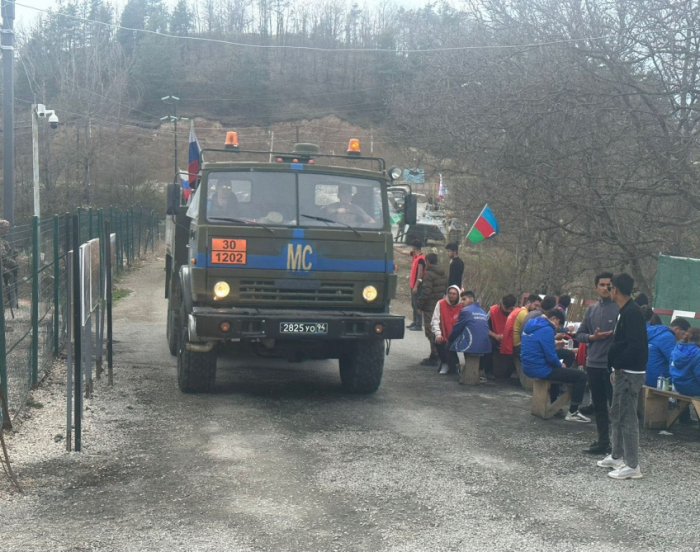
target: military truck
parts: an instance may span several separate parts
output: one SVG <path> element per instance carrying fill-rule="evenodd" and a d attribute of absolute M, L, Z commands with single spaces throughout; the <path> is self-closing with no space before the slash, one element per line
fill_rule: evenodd
<path fill-rule="evenodd" d="M 398 168 L 387 170 L 383 159 L 361 156 L 359 141 L 351 139 L 347 155 L 323 155 L 315 144 L 297 144 L 290 153 L 239 150 L 235 133 L 228 133 L 225 149 L 203 149 L 193 195 L 186 201 L 177 182 L 169 186 L 166 233 L 166 259 L 167 337 L 171 354 L 178 356 L 178 385 L 183 392 L 207 392 L 214 386 L 218 353 L 225 351 L 241 356 L 251 354 L 295 362 L 320 359 L 338 359 L 342 389 L 354 393 L 373 393 L 379 388 L 391 340 L 404 337 L 404 317 L 391 314 L 389 306 L 397 287 L 388 204 L 388 189 L 401 172 Z M 404 217 L 415 223 L 417 202 L 411 194 L 406 197 Z"/>

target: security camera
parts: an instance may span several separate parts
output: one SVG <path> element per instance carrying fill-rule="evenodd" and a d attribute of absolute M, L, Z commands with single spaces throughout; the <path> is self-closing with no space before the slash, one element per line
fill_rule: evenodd
<path fill-rule="evenodd" d="M 48 119 L 50 126 L 52 129 L 56 129 L 58 127 L 59 121 L 58 117 L 56 116 L 55 112 L 52 112 Z"/>
<path fill-rule="evenodd" d="M 45 117 L 47 113 L 46 109 L 44 104 L 37 104 L 36 108 L 36 112 L 39 117 Z"/>

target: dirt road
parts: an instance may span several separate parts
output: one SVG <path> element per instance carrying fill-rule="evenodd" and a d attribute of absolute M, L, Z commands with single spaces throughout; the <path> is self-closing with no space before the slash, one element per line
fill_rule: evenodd
<path fill-rule="evenodd" d="M 453 376 L 441 376 L 416 364 L 427 352 L 424 336 L 413 332 L 392 347 L 382 387 L 374 397 L 354 397 L 341 395 L 336 363 L 289 364 L 285 362 L 220 360 L 216 393 L 209 395 L 184 395 L 177 390 L 175 359 L 169 355 L 164 334 L 165 302 L 162 298 L 162 263 L 152 261 L 122 284 L 134 292 L 117 304 L 115 315 L 118 366 L 113 389 L 99 382 L 87 413 L 83 453 L 65 453 L 39 410 L 11 441 L 14 464 L 27 494 L 7 495 L 8 484 L 0 480 L 0 549 L 6 551 L 240 551 L 309 551 L 588 550 L 697 550 L 700 521 L 700 445 L 697 428 L 674 430 L 673 437 L 643 430 L 641 442 L 642 481 L 613 481 L 579 450 L 594 439 L 594 427 L 531 417 L 529 396 L 514 386 L 489 384 L 474 388 L 461 388 Z M 39 458 L 23 457 L 23 440 L 46 439 L 47 454 Z M 47 382 L 47 402 L 61 403 L 61 380 Z"/>

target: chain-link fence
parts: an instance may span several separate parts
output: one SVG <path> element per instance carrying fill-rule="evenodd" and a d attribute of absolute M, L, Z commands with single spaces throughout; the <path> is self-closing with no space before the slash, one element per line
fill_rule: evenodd
<path fill-rule="evenodd" d="M 10 417 L 14 417 L 25 403 L 28 393 L 65 346 L 69 319 L 67 308 L 68 283 L 66 276 L 67 251 L 72 248 L 72 215 L 65 214 L 42 218 L 34 217 L 31 223 L 12 227 L 0 226 L 1 266 L 3 292 L 0 297 L 0 386 L 6 398 Z M 110 221 L 111 232 L 116 234 L 116 265 L 114 269 L 117 273 L 132 265 L 133 261 L 149 248 L 154 249 L 159 233 L 159 220 L 154 211 L 136 207 L 123 211 L 112 209 L 77 209 L 81 243 L 104 236 L 104 221 Z"/>

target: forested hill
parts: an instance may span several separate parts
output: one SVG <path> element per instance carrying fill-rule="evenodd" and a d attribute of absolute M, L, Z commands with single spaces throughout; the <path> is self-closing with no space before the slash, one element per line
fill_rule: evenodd
<path fill-rule="evenodd" d="M 161 117 L 175 115 L 175 107 L 162 102 L 164 96 L 177 96 L 177 114 L 225 129 L 257 127 L 260 141 L 266 144 L 277 124 L 319 120 L 355 125 L 386 146 L 401 148 L 405 163 L 444 175 L 450 206 L 470 224 L 486 202 L 496 212 L 504 232 L 481 248 L 498 248 L 510 270 L 489 270 L 489 274 L 509 274 L 508 289 L 554 291 L 574 282 L 587 282 L 593 270 L 629 270 L 645 292 L 651 293 L 658 252 L 700 257 L 700 87 L 700 5 L 696 2 L 620 0 L 468 0 L 456 6 L 436 4 L 408 11 L 388 2 L 367 7 L 330 0 L 181 0 L 171 9 L 161 0 L 128 0 L 119 14 L 102 0 L 68 0 L 17 38 L 17 188 L 31 186 L 28 107 L 35 99 L 58 111 L 63 125 L 55 134 L 42 127 L 42 186 L 60 209 L 65 201 L 87 205 L 131 201 L 150 182 L 162 180 L 172 151 L 163 146 L 172 127 L 161 127 Z M 161 146 L 162 166 L 156 167 L 149 143 Z M 180 122 L 180 155 L 184 157 L 187 123 Z M 94 186 L 109 190 L 112 195 L 95 194 Z"/>

